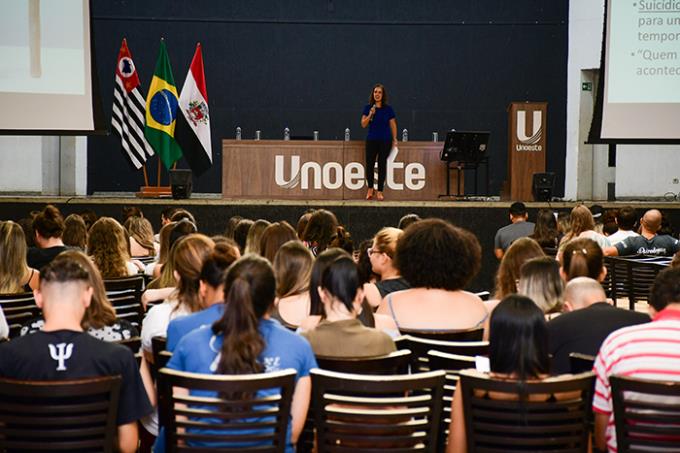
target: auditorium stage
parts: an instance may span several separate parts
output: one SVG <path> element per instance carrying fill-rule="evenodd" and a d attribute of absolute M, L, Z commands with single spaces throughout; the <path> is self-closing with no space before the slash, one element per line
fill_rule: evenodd
<path fill-rule="evenodd" d="M 483 251 L 481 272 L 470 285 L 471 290 L 490 290 L 493 286 L 493 277 L 497 267 L 497 261 L 493 254 L 493 241 L 496 229 L 508 223 L 508 208 L 511 202 L 484 200 L 456 201 L 452 200 L 395 202 L 391 201 L 356 201 L 241 199 L 236 200 L 219 198 L 219 194 L 196 194 L 189 200 L 155 199 L 139 199 L 129 192 L 104 196 L 77 197 L 11 196 L 0 197 L 0 219 L 17 220 L 49 203 L 57 205 L 64 215 L 93 209 L 99 216 L 110 216 L 120 220 L 123 206 L 138 206 L 158 231 L 161 210 L 169 206 L 185 207 L 195 215 L 201 231 L 211 235 L 221 233 L 230 217 L 236 215 L 253 219 L 263 218 L 270 221 L 285 220 L 294 225 L 302 213 L 311 208 L 323 208 L 333 211 L 341 223 L 347 227 L 356 243 L 369 238 L 383 226 L 396 226 L 401 216 L 413 212 L 423 217 L 439 217 L 471 230 L 478 236 Z M 680 203 L 664 201 L 638 201 L 604 202 L 584 202 L 588 207 L 596 203 L 608 208 L 632 206 L 641 212 L 652 207 L 662 209 L 676 230 L 680 230 Z M 557 211 L 568 211 L 577 203 L 573 202 L 528 202 L 530 220 L 534 220 L 537 209 L 550 208 Z"/>

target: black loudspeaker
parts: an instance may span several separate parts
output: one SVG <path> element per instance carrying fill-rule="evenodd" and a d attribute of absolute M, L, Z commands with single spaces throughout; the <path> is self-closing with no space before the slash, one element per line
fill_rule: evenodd
<path fill-rule="evenodd" d="M 169 177 L 173 199 L 185 199 L 190 198 L 192 191 L 192 171 L 188 169 L 169 170 Z"/>
<path fill-rule="evenodd" d="M 534 201 L 551 201 L 555 183 L 555 173 L 534 173 L 532 181 L 532 192 Z"/>

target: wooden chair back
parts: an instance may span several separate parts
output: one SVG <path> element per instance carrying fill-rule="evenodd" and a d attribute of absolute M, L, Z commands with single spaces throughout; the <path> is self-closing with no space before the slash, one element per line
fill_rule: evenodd
<path fill-rule="evenodd" d="M 476 358 L 469 356 L 450 354 L 434 350 L 431 350 L 427 353 L 429 361 L 429 368 L 432 370 L 444 370 L 446 374 L 443 396 L 441 423 L 439 438 L 439 451 L 445 451 L 452 418 L 451 407 L 455 390 L 459 380 L 458 376 L 460 371 L 466 369 L 475 368 L 476 364 Z"/>
<path fill-rule="evenodd" d="M 21 327 L 27 322 L 33 318 L 40 316 L 41 311 L 35 303 L 34 297 L 32 292 L 12 294 L 0 294 L 0 306 L 1 307 L 9 327 L 9 338 L 14 338 L 20 336 Z"/>
<path fill-rule="evenodd" d="M 401 328 L 400 326 L 399 330 L 402 335 L 407 335 L 418 338 L 428 339 L 442 341 L 481 341 L 483 337 L 484 328 L 465 330 L 424 330 Z"/>
<path fill-rule="evenodd" d="M 166 350 L 167 338 L 160 336 L 156 336 L 151 339 L 152 344 L 152 348 L 153 362 L 150 366 L 150 370 L 153 378 L 156 379 L 158 371 L 159 370 L 164 367 L 172 356 L 172 353 Z"/>
<path fill-rule="evenodd" d="M 317 432 L 318 450 L 331 453 L 339 452 L 362 451 L 437 452 L 437 438 L 440 422 L 442 395 L 445 374 L 442 370 L 408 375 L 376 376 L 340 373 L 314 368 L 311 372 L 314 404 L 314 415 Z"/>
<path fill-rule="evenodd" d="M 571 374 L 577 374 L 592 371 L 595 359 L 595 357 L 587 354 L 573 352 L 569 354 L 570 370 Z"/>
<path fill-rule="evenodd" d="M 132 352 L 135 357 L 138 368 L 141 364 L 142 357 L 141 344 L 141 337 L 132 337 L 132 338 L 120 340 L 115 343 L 128 347 Z"/>
<path fill-rule="evenodd" d="M 141 297 L 144 280 L 142 276 L 127 277 L 112 279 L 105 279 L 104 282 L 106 293 L 116 312 L 117 317 L 128 321 L 140 330 L 144 314 L 144 309 L 141 301 Z"/>
<path fill-rule="evenodd" d="M 235 451 L 284 452 L 286 447 L 286 438 L 296 374 L 295 370 L 289 369 L 272 373 L 237 375 L 209 375 L 183 372 L 164 368 L 158 372 L 158 389 L 160 424 L 165 427 L 166 452 L 198 451 L 197 445 L 225 450 L 231 448 Z M 173 386 L 189 390 L 190 395 L 173 394 Z M 234 397 L 224 396 L 227 392 Z"/>
<path fill-rule="evenodd" d="M 680 442 L 680 382 L 643 380 L 619 376 L 610 376 L 611 392 L 615 420 L 617 447 L 619 453 L 626 453 L 636 451 L 666 451 L 677 450 Z"/>
<path fill-rule="evenodd" d="M 411 358 L 411 352 L 408 350 L 399 350 L 387 355 L 377 357 L 361 358 L 344 358 L 316 356 L 317 363 L 321 369 L 332 371 L 347 373 L 378 375 L 407 374 Z"/>
<path fill-rule="evenodd" d="M 428 357 L 428 351 L 434 350 L 451 354 L 473 357 L 479 355 L 488 357 L 489 345 L 488 341 L 442 341 L 419 338 L 408 335 L 394 339 L 398 349 L 407 349 L 411 351 L 411 372 L 421 372 L 429 370 Z"/>
<path fill-rule="evenodd" d="M 110 452 L 117 451 L 116 444 L 117 425 L 116 421 L 121 380 L 121 376 L 112 376 L 63 381 L 25 381 L 0 378 L 0 451 L 93 451 Z"/>
<path fill-rule="evenodd" d="M 593 373 L 585 373 L 561 380 L 521 383 L 517 381 L 492 379 L 469 371 L 461 371 L 459 389 L 462 393 L 464 409 L 468 452 L 495 451 L 540 451 L 563 452 L 587 452 L 589 447 L 589 423 L 591 411 L 593 382 L 595 378 Z"/>

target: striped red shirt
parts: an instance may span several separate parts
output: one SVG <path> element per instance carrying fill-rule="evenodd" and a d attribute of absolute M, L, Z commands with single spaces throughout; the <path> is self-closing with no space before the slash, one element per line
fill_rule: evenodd
<path fill-rule="evenodd" d="M 680 381 L 680 309 L 668 308 L 661 311 L 653 318 L 653 322 L 622 328 L 611 333 L 603 343 L 592 370 L 596 373 L 596 384 L 592 410 L 610 416 L 606 432 L 607 447 L 610 452 L 616 452 L 617 448 L 609 376 L 616 375 L 645 379 L 669 381 Z"/>

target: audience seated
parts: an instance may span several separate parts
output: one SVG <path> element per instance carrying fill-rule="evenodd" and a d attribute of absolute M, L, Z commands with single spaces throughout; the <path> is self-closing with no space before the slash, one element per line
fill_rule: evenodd
<path fill-rule="evenodd" d="M 39 272 L 26 264 L 27 248 L 24 233 L 22 229 L 17 223 L 10 221 L 0 222 L 0 294 L 14 294 L 31 291 L 38 288 Z"/>
<path fill-rule="evenodd" d="M 76 248 L 84 252 L 86 251 L 88 234 L 88 229 L 82 217 L 77 214 L 71 214 L 65 218 L 64 223 L 65 228 L 62 236 L 62 240 L 65 246 Z"/>
<path fill-rule="evenodd" d="M 138 439 L 137 421 L 152 410 L 139 374 L 133 354 L 127 347 L 98 340 L 83 332 L 82 322 L 94 290 L 90 284 L 91 278 L 86 269 L 74 259 L 67 256 L 57 258 L 44 268 L 40 278 L 40 288 L 35 291 L 36 302 L 43 311 L 45 322 L 43 331 L 15 339 L 0 345 L 0 376 L 24 380 L 64 380 L 107 375 L 122 375 L 117 417 L 118 451 L 129 453 L 137 451 Z"/>
<path fill-rule="evenodd" d="M 283 326 L 293 330 L 297 329 L 310 314 L 310 279 L 314 259 L 310 251 L 298 240 L 291 240 L 282 245 L 274 257 L 273 266 L 277 282 L 276 293 L 276 298 L 270 314 L 271 318 L 278 320 Z"/>
<path fill-rule="evenodd" d="M 110 217 L 100 217 L 92 226 L 89 233 L 88 242 L 88 253 L 92 258 L 104 279 L 118 278 L 135 275 L 141 270 L 130 258 L 127 237 L 125 230 L 116 220 Z"/>
<path fill-rule="evenodd" d="M 39 270 L 53 259 L 60 253 L 66 250 L 62 237 L 64 230 L 64 220 L 59 210 L 52 205 L 48 205 L 33 218 L 32 226 L 36 247 L 29 248 L 27 255 L 27 262 L 29 267 Z"/>
<path fill-rule="evenodd" d="M 241 257 L 236 244 L 219 243 L 205 260 L 200 271 L 198 292 L 202 310 L 186 316 L 173 319 L 168 325 L 166 349 L 172 352 L 182 337 L 196 328 L 212 324 L 223 316 L 224 308 L 224 277 L 229 266 Z"/>
<path fill-rule="evenodd" d="M 228 238 L 233 240 L 234 238 L 234 233 L 237 225 L 243 218 L 243 217 L 239 215 L 235 215 L 231 217 L 230 217 L 225 228 L 223 235 Z"/>
<path fill-rule="evenodd" d="M 549 317 L 562 311 L 564 283 L 560 275 L 560 268 L 559 263 L 550 257 L 540 257 L 528 260 L 521 267 L 517 293 L 530 298 Z"/>
<path fill-rule="evenodd" d="M 263 219 L 259 219 L 254 222 L 249 230 L 247 235 L 244 255 L 251 254 L 261 254 L 261 238 L 266 228 L 272 224 L 268 221 Z"/>
<path fill-rule="evenodd" d="M 489 346 L 490 377 L 497 379 L 522 381 L 538 381 L 548 378 L 550 364 L 547 344 L 548 338 L 546 322 L 543 313 L 531 299 L 517 295 L 510 295 L 502 300 L 491 314 Z M 461 391 L 456 389 L 452 403 L 452 420 L 449 436 L 447 453 L 462 453 L 467 451 L 464 412 Z M 490 394 L 489 398 L 502 399 L 512 398 L 514 395 L 498 394 Z M 554 395 L 541 395 L 546 401 Z"/>
<path fill-rule="evenodd" d="M 514 202 L 509 209 L 510 224 L 499 229 L 496 234 L 494 240 L 494 254 L 499 260 L 502 259 L 506 251 L 514 241 L 520 238 L 528 236 L 534 232 L 534 223 L 528 221 L 528 213 L 523 202 Z"/>
<path fill-rule="evenodd" d="M 396 350 L 396 346 L 390 336 L 381 331 L 363 326 L 357 318 L 364 297 L 356 265 L 350 257 L 340 256 L 330 263 L 323 272 L 320 285 L 316 288 L 323 304 L 325 316 L 313 329 L 305 331 L 303 335 L 308 339 L 316 355 L 327 357 L 374 357 L 388 354 Z"/>
<path fill-rule="evenodd" d="M 251 219 L 243 219 L 239 221 L 234 230 L 234 241 L 238 244 L 241 255 L 245 255 L 247 237 L 250 229 L 254 223 Z"/>
<path fill-rule="evenodd" d="M 556 218 L 552 210 L 548 209 L 540 209 L 538 212 L 533 233 L 528 236 L 533 239 L 545 250 L 547 249 L 554 255 L 558 246 L 561 236 L 559 232 Z"/>
<path fill-rule="evenodd" d="M 198 224 L 193 214 L 187 210 L 182 208 L 175 208 L 172 212 L 170 219 L 171 222 L 179 222 L 183 220 L 186 220 L 193 224 L 198 229 Z"/>
<path fill-rule="evenodd" d="M 640 220 L 641 231 L 641 235 L 626 238 L 612 246 L 605 249 L 605 255 L 610 256 L 639 255 L 671 256 L 680 250 L 680 241 L 669 235 L 661 234 L 657 234 L 661 226 L 662 217 L 661 212 L 655 209 L 652 209 L 647 211 Z"/>
<path fill-rule="evenodd" d="M 520 277 L 520 271 L 523 264 L 532 258 L 545 257 L 545 254 L 539 244 L 534 240 L 527 237 L 523 237 L 516 240 L 508 249 L 501 260 L 496 276 L 496 285 L 494 297 L 497 301 L 502 299 L 508 295 L 517 293 L 517 283 Z"/>
<path fill-rule="evenodd" d="M 617 211 L 615 218 L 616 223 L 618 227 L 616 232 L 607 237 L 613 246 L 627 238 L 639 236 L 639 234 L 634 231 L 636 221 L 638 221 L 635 210 L 631 207 L 623 207 Z"/>
<path fill-rule="evenodd" d="M 396 253 L 396 266 L 413 288 L 389 294 L 378 308 L 378 313 L 391 315 L 397 326 L 412 329 L 457 330 L 478 328 L 484 325 L 488 316 L 487 310 L 479 297 L 464 290 L 465 286 L 476 274 L 480 268 L 481 248 L 477 238 L 468 231 L 454 226 L 443 220 L 437 219 L 425 219 L 409 226 L 398 241 Z"/>
<path fill-rule="evenodd" d="M 267 259 L 272 263 L 274 262 L 274 257 L 281 246 L 289 241 L 297 239 L 297 235 L 295 231 L 288 222 L 283 221 L 281 222 L 275 222 L 265 228 L 261 235 L 259 248 L 260 252 L 260 255 Z"/>
<path fill-rule="evenodd" d="M 570 242 L 564 247 L 561 259 L 561 263 L 560 272 L 563 279 L 567 282 L 577 277 L 588 277 L 602 283 L 608 271 L 604 265 L 604 259 L 602 250 L 595 241 L 586 238 L 584 239 L 577 239 Z"/>
<path fill-rule="evenodd" d="M 223 317 L 210 328 L 197 329 L 183 337 L 167 365 L 170 369 L 208 374 L 242 374 L 279 371 L 290 368 L 297 370 L 296 383 L 291 410 L 291 422 L 288 427 L 286 452 L 292 453 L 305 421 L 310 399 L 311 385 L 309 371 L 317 366 L 312 350 L 307 340 L 285 329 L 276 321 L 270 319 L 268 313 L 274 301 L 276 281 L 270 263 L 262 257 L 247 255 L 230 267 L 224 283 L 225 310 Z M 164 452 L 164 437 L 160 435 L 156 444 L 155 452 Z M 276 389 L 266 391 L 275 394 Z"/>
<path fill-rule="evenodd" d="M 309 209 L 300 216 L 296 225 L 296 232 L 298 239 L 303 240 L 304 232 L 311 216 L 316 209 Z"/>
<path fill-rule="evenodd" d="M 571 210 L 570 219 L 571 229 L 561 238 L 558 254 L 558 259 L 565 247 L 569 242 L 575 239 L 581 239 L 586 238 L 594 241 L 603 249 L 611 246 L 610 242 L 608 238 L 595 230 L 595 221 L 591 212 L 585 205 L 578 205 Z"/>
<path fill-rule="evenodd" d="M 408 283 L 400 274 L 394 263 L 397 242 L 402 233 L 401 229 L 387 227 L 380 230 L 373 239 L 371 247 L 367 251 L 373 273 L 380 277 L 377 282 L 364 285 L 365 296 L 369 304 L 373 307 L 379 306 L 384 297 L 393 292 L 411 288 Z"/>
<path fill-rule="evenodd" d="M 153 262 L 148 264 L 145 268 L 145 275 L 151 276 L 157 279 L 161 276 L 163 265 L 168 261 L 170 253 L 170 233 L 176 224 L 173 222 L 168 222 L 162 226 L 157 236 L 158 250 L 157 259 Z M 159 281 L 156 285 L 160 285 Z"/>
<path fill-rule="evenodd" d="M 553 357 L 553 364 L 552 373 L 561 374 L 570 372 L 569 354 L 575 352 L 595 356 L 605 338 L 612 332 L 622 327 L 649 322 L 649 315 L 630 310 L 617 308 L 607 300 L 604 290 L 599 282 L 587 277 L 578 277 L 569 281 L 565 289 L 565 297 L 564 314 L 550 321 L 548 325 L 550 352 Z"/>
<path fill-rule="evenodd" d="M 155 257 L 158 252 L 157 244 L 154 240 L 154 233 L 152 225 L 146 218 L 138 216 L 132 216 L 125 221 L 124 226 L 128 235 L 130 247 L 130 256 L 135 257 L 143 258 L 150 257 Z"/>
<path fill-rule="evenodd" d="M 602 450 L 617 451 L 609 377 L 615 375 L 662 381 L 680 381 L 680 356 L 678 352 L 680 344 L 680 268 L 668 268 L 659 273 L 651 289 L 649 301 L 649 310 L 652 322 L 622 328 L 611 333 L 604 341 L 596 358 L 594 368 L 597 377 L 593 405 L 595 416 L 595 441 L 597 448 Z"/>
<path fill-rule="evenodd" d="M 302 239 L 310 249 L 314 256 L 318 256 L 323 251 L 330 247 L 330 244 L 336 235 L 339 224 L 335 214 L 325 209 L 318 209 L 312 213 L 305 228 Z"/>
<path fill-rule="evenodd" d="M 410 213 L 401 217 L 398 224 L 397 228 L 403 231 L 407 227 L 413 223 L 417 222 L 417 221 L 421 220 L 421 217 L 414 213 Z"/>
<path fill-rule="evenodd" d="M 82 330 L 96 338 L 109 342 L 116 342 L 140 336 L 138 329 L 126 320 L 117 318 L 115 310 L 108 298 L 100 272 L 88 256 L 77 250 L 68 250 L 59 255 L 59 261 L 68 260 L 81 266 L 88 274 L 88 283 L 93 291 L 90 303 L 86 309 L 81 322 Z M 20 333 L 22 336 L 43 330 L 45 324 L 45 320 L 41 317 L 30 321 L 23 326 Z"/>

